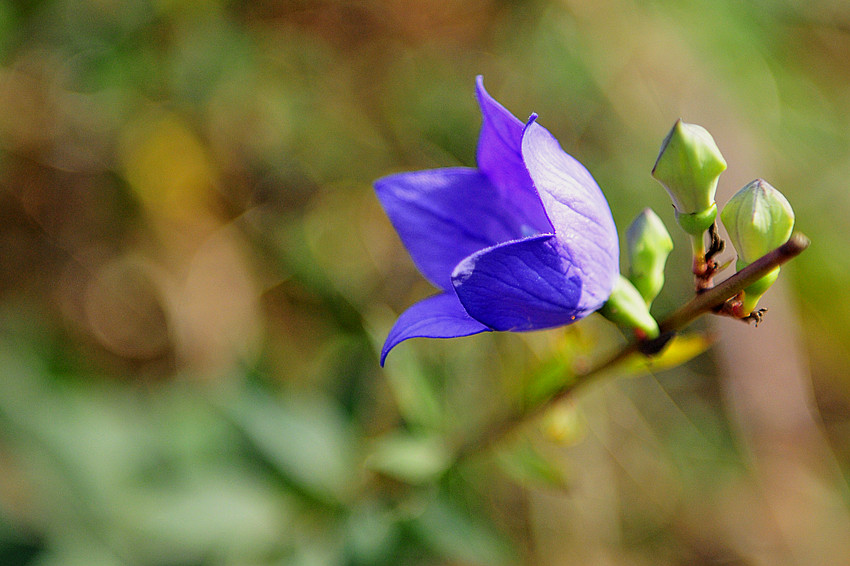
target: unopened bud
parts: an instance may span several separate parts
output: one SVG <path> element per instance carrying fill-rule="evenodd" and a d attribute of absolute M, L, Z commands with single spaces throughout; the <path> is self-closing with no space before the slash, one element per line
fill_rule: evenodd
<path fill-rule="evenodd" d="M 738 261 L 747 265 L 788 241 L 792 232 L 795 217 L 792 207 L 784 196 L 776 189 L 762 179 L 757 179 L 747 185 L 732 197 L 721 212 L 721 219 L 738 254 Z"/>
<path fill-rule="evenodd" d="M 629 279 L 649 306 L 658 295 L 663 287 L 665 279 L 664 270 L 667 259 L 673 248 L 673 242 L 663 222 L 651 209 L 645 208 L 635 219 L 628 228 L 626 237 L 629 262 Z"/>
<path fill-rule="evenodd" d="M 721 219 L 738 254 L 737 269 L 741 269 L 788 241 L 792 233 L 795 218 L 793 210 L 786 198 L 777 190 L 765 181 L 758 179 L 747 185 L 732 197 L 721 213 Z M 779 267 L 743 291 L 743 314 L 749 314 L 756 306 L 761 297 L 778 277 Z"/>
<path fill-rule="evenodd" d="M 651 175 L 663 185 L 669 194 L 675 207 L 677 220 L 684 230 L 693 235 L 701 235 L 715 222 L 717 211 L 714 199 L 719 176 L 726 168 L 726 162 L 711 135 L 702 126 L 677 121 L 663 142 Z"/>
<path fill-rule="evenodd" d="M 605 318 L 623 327 L 634 331 L 641 339 L 653 339 L 659 336 L 658 324 L 652 316 L 642 296 L 629 280 L 620 275 L 608 300 L 599 311 Z"/>

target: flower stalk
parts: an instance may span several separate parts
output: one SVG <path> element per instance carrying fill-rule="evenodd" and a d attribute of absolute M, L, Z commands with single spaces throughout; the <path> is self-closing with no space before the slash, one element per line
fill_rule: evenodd
<path fill-rule="evenodd" d="M 693 256 L 693 273 L 698 278 L 703 277 L 708 270 L 708 263 L 706 259 L 706 247 L 705 245 L 704 232 L 697 235 L 689 234 L 691 240 Z"/>
<path fill-rule="evenodd" d="M 804 234 L 797 232 L 788 241 L 748 265 L 721 283 L 695 296 L 687 303 L 669 315 L 659 323 L 660 336 L 655 340 L 644 341 L 634 340 L 601 362 L 583 371 L 579 371 L 560 388 L 542 401 L 507 416 L 476 437 L 462 443 L 455 451 L 455 461 L 459 462 L 483 450 L 497 442 L 524 423 L 542 414 L 551 407 L 572 394 L 577 390 L 633 354 L 654 350 L 659 352 L 672 336 L 700 316 L 710 313 L 720 314 L 729 301 L 734 299 L 746 289 L 803 252 L 811 243 Z"/>

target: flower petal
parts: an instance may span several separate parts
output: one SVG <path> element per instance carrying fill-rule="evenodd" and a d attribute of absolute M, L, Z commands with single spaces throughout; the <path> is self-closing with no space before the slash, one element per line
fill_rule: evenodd
<path fill-rule="evenodd" d="M 569 250 L 563 247 L 555 235 L 541 235 L 502 244 L 479 252 L 463 260 L 456 268 L 452 277 L 456 292 L 465 310 L 475 319 L 495 330 L 508 331 L 534 330 L 565 325 L 598 309 L 604 301 L 597 300 L 584 292 L 584 274 L 573 261 Z"/>
<path fill-rule="evenodd" d="M 524 233 L 551 233 L 551 228 L 522 158 L 521 150 L 522 138 L 525 125 L 488 94 L 483 85 L 483 78 L 479 76 L 476 83 L 476 91 L 483 119 L 477 153 L 477 162 L 479 170 L 496 186 L 505 201 L 510 203 L 509 209 L 522 218 L 523 222 L 528 228 Z"/>
<path fill-rule="evenodd" d="M 476 170 L 468 168 L 447 168 L 390 175 L 375 182 L 376 192 L 386 212 L 417 267 L 433 284 L 447 291 L 451 290 L 451 274 L 455 266 L 465 257 L 477 251 L 499 243 L 521 237 L 521 222 L 505 209 L 496 191 L 487 179 Z"/>
<path fill-rule="evenodd" d="M 468 315 L 454 293 L 450 292 L 431 297 L 417 303 L 406 310 L 399 318 L 391 330 L 382 349 L 380 361 L 382 367 L 390 350 L 402 341 L 415 337 L 438 338 L 450 338 L 467 336 L 491 330 Z"/>
<path fill-rule="evenodd" d="M 599 186 L 584 166 L 562 150 L 557 140 L 543 127 L 531 121 L 523 134 L 522 151 L 524 160 L 561 247 L 569 251 L 572 272 L 580 274 L 582 281 L 582 304 L 602 304 L 610 294 L 619 273 L 619 249 L 616 228 L 607 202 Z"/>

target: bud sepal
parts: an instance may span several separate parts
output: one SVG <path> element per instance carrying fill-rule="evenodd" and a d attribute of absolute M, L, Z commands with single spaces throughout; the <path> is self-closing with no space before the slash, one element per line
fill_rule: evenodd
<path fill-rule="evenodd" d="M 659 337 L 659 328 L 657 323 L 650 313 L 646 303 L 641 295 L 632 283 L 620 274 L 609 299 L 598 311 L 609 320 L 623 327 L 631 330 L 641 339 L 653 339 Z"/>
<path fill-rule="evenodd" d="M 677 222 L 684 231 L 694 237 L 701 237 L 715 222 L 717 215 L 717 207 L 716 203 L 712 203 L 707 209 L 698 212 L 687 214 L 676 212 L 676 218 Z"/>

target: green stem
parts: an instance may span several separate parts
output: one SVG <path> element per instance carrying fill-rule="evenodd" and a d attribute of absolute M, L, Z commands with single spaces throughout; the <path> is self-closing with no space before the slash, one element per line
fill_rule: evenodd
<path fill-rule="evenodd" d="M 704 261 L 706 250 L 704 239 L 704 232 L 697 235 L 689 235 L 691 240 L 694 260 L 696 261 L 698 259 Z"/>
<path fill-rule="evenodd" d="M 580 387 L 586 385 L 594 378 L 638 351 L 659 350 L 651 346 L 655 342 L 661 347 L 675 333 L 700 316 L 717 310 L 727 301 L 775 269 L 803 252 L 811 243 L 803 233 L 794 233 L 787 242 L 744 268 L 721 283 L 699 294 L 659 323 L 661 336 L 655 341 L 631 342 L 606 359 L 584 371 L 579 372 L 559 389 L 536 405 L 524 408 L 508 415 L 475 437 L 461 444 L 455 452 L 455 460 L 460 461 L 494 444 L 526 421 L 542 414 L 549 408 L 573 393 Z"/>
<path fill-rule="evenodd" d="M 708 262 L 706 258 L 705 233 L 701 232 L 700 234 L 690 234 L 693 254 L 692 269 L 695 279 L 695 283 L 697 290 L 704 289 L 706 286 L 705 280 L 709 270 Z"/>

